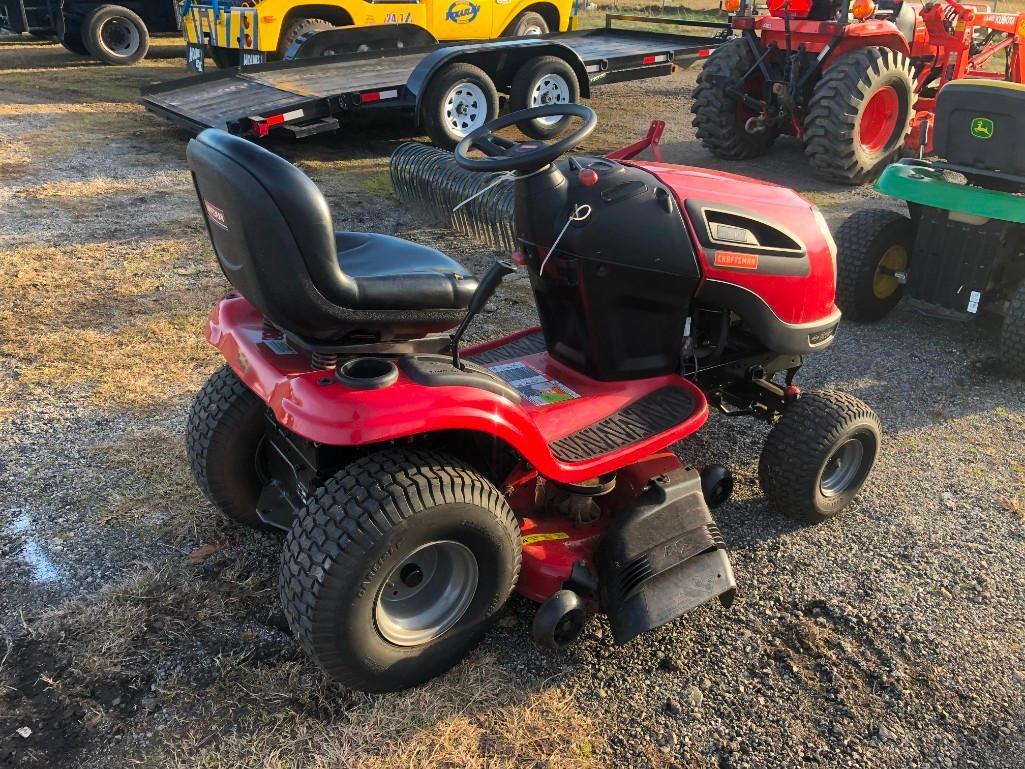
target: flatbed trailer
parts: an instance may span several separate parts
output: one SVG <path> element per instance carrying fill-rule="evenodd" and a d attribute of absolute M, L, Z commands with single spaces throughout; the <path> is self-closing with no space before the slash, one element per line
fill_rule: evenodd
<path fill-rule="evenodd" d="M 664 76 L 705 56 L 731 34 L 728 23 L 609 14 L 605 27 L 538 37 L 455 44 L 437 44 L 327 56 L 294 59 L 211 72 L 143 87 L 141 100 L 147 109 L 194 133 L 214 126 L 237 135 L 259 138 L 274 132 L 289 133 L 297 138 L 338 129 L 345 114 L 366 110 L 392 109 L 411 113 L 418 122 L 424 121 L 424 112 L 439 105 L 425 103 L 431 81 L 452 66 L 470 64 L 488 74 L 498 92 L 508 92 L 518 69 L 540 57 L 556 57 L 573 68 L 581 97 L 589 97 L 592 86 Z M 707 36 L 615 28 L 616 21 L 708 28 L 716 32 Z"/>

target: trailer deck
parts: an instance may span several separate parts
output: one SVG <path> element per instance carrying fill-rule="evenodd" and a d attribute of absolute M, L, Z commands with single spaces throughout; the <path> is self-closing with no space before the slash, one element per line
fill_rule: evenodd
<path fill-rule="evenodd" d="M 568 60 L 578 72 L 581 96 L 587 96 L 592 85 L 668 75 L 676 66 L 685 66 L 708 54 L 723 38 L 729 25 L 712 22 L 610 15 L 603 28 L 529 38 L 458 44 L 443 44 L 276 62 L 201 74 L 143 88 L 142 100 L 147 109 L 194 132 L 213 126 L 239 135 L 264 136 L 273 130 L 286 130 L 298 137 L 338 128 L 341 114 L 360 109 L 419 109 L 426 84 L 434 73 L 452 61 L 467 62 L 493 69 L 511 65 L 506 60 L 554 54 Z M 718 34 L 703 36 L 612 28 L 615 19 L 714 28 Z"/>

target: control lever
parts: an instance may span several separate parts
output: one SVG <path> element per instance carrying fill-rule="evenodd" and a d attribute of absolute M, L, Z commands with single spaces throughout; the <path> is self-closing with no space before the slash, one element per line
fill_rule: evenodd
<path fill-rule="evenodd" d="M 470 300 L 466 314 L 454 333 L 450 336 L 452 348 L 452 362 L 454 367 L 458 369 L 462 368 L 459 358 L 459 345 L 462 337 L 475 316 L 481 311 L 506 276 L 518 270 L 512 262 L 504 260 L 498 260 L 490 267 L 481 280 Z"/>

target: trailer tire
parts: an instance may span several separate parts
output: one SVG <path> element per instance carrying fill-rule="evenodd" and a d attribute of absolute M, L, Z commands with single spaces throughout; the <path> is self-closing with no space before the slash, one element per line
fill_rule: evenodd
<path fill-rule="evenodd" d="M 1008 304 L 1006 315 L 1001 333 L 1000 343 L 1001 359 L 1006 370 L 1015 376 L 1025 378 L 1025 282 L 1022 282 Z"/>
<path fill-rule="evenodd" d="M 422 104 L 422 120 L 426 133 L 437 146 L 450 150 L 469 133 L 494 119 L 498 112 L 498 94 L 494 83 L 485 71 L 468 63 L 457 62 L 446 66 L 432 77 L 424 93 Z"/>
<path fill-rule="evenodd" d="M 144 22 L 136 13 L 125 7 L 114 5 L 102 5 L 89 12 L 83 20 L 82 33 L 84 44 L 93 57 L 108 64 L 117 65 L 133 65 L 146 56 L 149 46 L 149 32 Z"/>
<path fill-rule="evenodd" d="M 289 21 L 282 32 L 279 41 L 277 51 L 279 59 L 283 59 L 291 46 L 300 36 L 312 32 L 317 32 L 336 28 L 337 26 L 323 19 L 315 18 L 296 18 Z"/>
<path fill-rule="evenodd" d="M 889 273 L 893 271 L 906 271 L 909 266 L 915 238 L 914 224 L 907 216 L 891 209 L 871 208 L 857 211 L 845 220 L 836 231 L 837 255 L 837 280 L 836 301 L 845 319 L 861 322 L 875 322 L 886 316 L 899 302 L 903 294 L 903 286 Z"/>
<path fill-rule="evenodd" d="M 541 36 L 549 33 L 550 29 L 546 20 L 541 14 L 531 11 L 526 11 L 519 14 L 510 24 L 506 29 L 502 36 L 509 37 Z"/>
<path fill-rule="evenodd" d="M 514 111 L 553 104 L 574 103 L 579 100 L 579 87 L 576 75 L 570 65 L 562 59 L 554 56 L 542 56 L 529 61 L 519 69 L 513 79 L 510 90 L 509 110 Z M 517 123 L 517 127 L 527 136 L 537 139 L 547 139 L 561 134 L 571 120 L 570 115 L 554 118 L 540 118 Z"/>
<path fill-rule="evenodd" d="M 279 587 L 284 612 L 303 649 L 329 676 L 349 687 L 372 692 L 393 691 L 416 686 L 450 669 L 477 645 L 514 588 L 520 571 L 522 547 L 518 522 L 501 492 L 486 478 L 455 457 L 419 448 L 386 449 L 363 457 L 336 473 L 296 515 L 282 554 Z"/>
<path fill-rule="evenodd" d="M 67 33 L 60 41 L 62 46 L 71 53 L 80 56 L 90 56 L 90 53 L 83 41 L 81 35 Z"/>
<path fill-rule="evenodd" d="M 693 95 L 691 110 L 694 116 L 692 123 L 703 146 L 715 156 L 732 160 L 750 159 L 766 152 L 778 136 L 778 129 L 770 126 L 758 133 L 749 133 L 745 127 L 747 120 L 756 115 L 745 108 L 739 98 L 726 93 L 723 83 L 739 81 L 755 64 L 754 56 L 745 38 L 735 38 L 726 42 L 714 50 L 705 63 Z M 743 83 L 744 91 L 761 95 L 760 76 L 756 73 Z"/>
<path fill-rule="evenodd" d="M 915 75 L 909 58 L 899 51 L 874 46 L 853 51 L 843 55 L 829 68 L 815 86 L 810 100 L 804 135 L 805 153 L 813 169 L 821 178 L 841 184 L 859 185 L 874 180 L 898 155 L 909 132 L 913 111 Z"/>

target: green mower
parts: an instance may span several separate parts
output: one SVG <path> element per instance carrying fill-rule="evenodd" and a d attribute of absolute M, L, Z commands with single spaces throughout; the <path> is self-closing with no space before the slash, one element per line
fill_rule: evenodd
<path fill-rule="evenodd" d="M 886 167 L 875 188 L 891 198 L 907 201 L 908 214 L 884 208 L 863 209 L 850 216 L 837 231 L 838 257 L 837 302 L 847 319 L 863 322 L 877 321 L 889 313 L 905 293 L 929 313 L 966 320 L 986 309 L 1004 315 L 999 354 L 1006 369 L 1025 378 L 1025 195 L 1025 85 L 983 80 L 959 80 L 946 84 L 938 95 L 933 146 L 937 160 L 905 159 Z"/>

